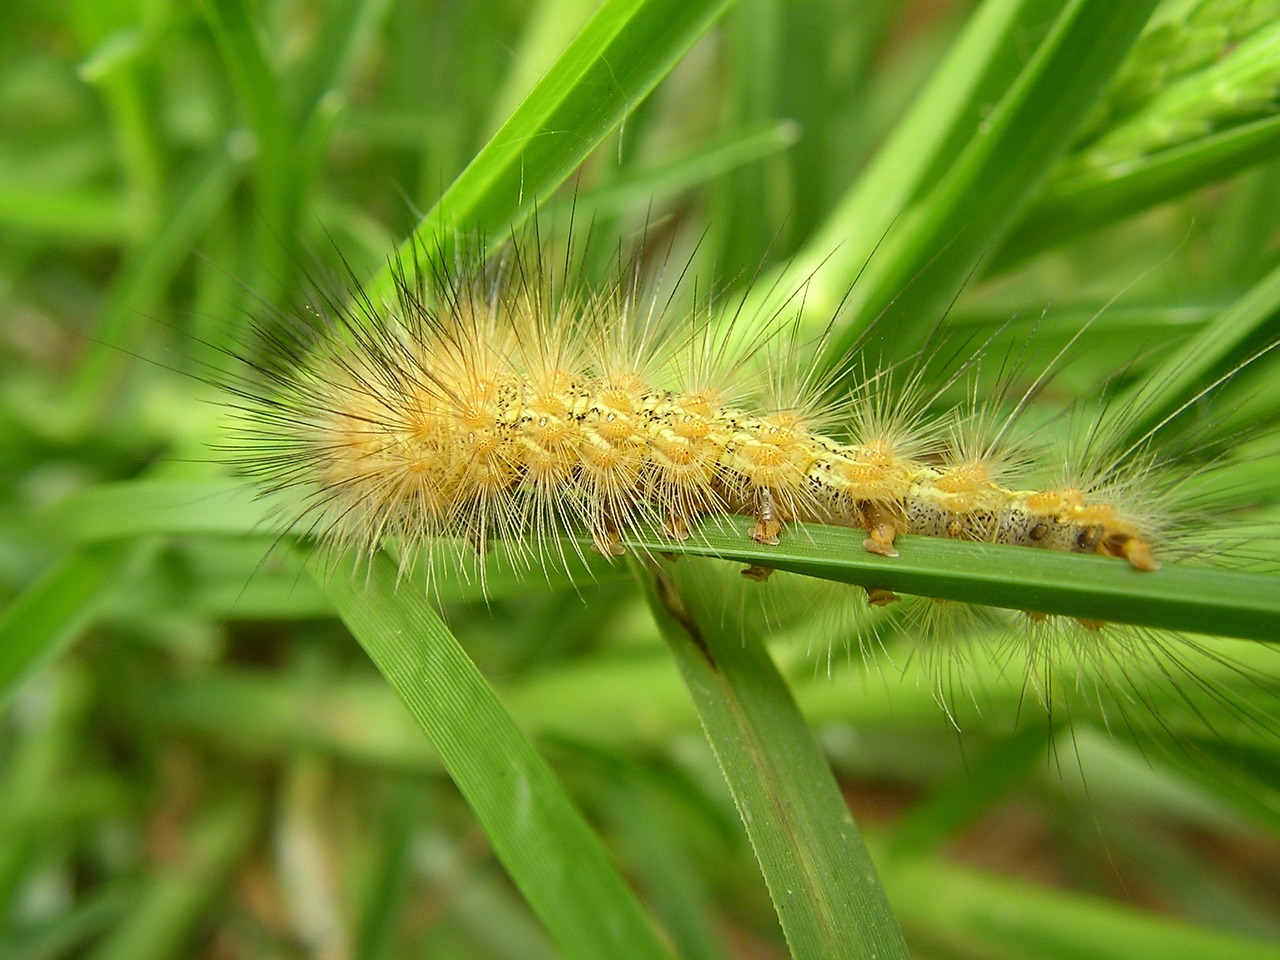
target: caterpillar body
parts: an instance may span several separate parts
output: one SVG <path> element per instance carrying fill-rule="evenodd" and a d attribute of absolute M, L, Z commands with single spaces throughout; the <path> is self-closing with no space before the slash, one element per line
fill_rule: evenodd
<path fill-rule="evenodd" d="M 922 427 L 920 372 L 890 401 L 884 373 L 871 373 L 843 403 L 826 403 L 810 378 L 783 388 L 775 366 L 752 372 L 741 359 L 726 360 L 730 342 L 694 320 L 686 330 L 658 296 L 640 293 L 638 279 L 624 277 L 591 295 L 543 277 L 546 254 L 516 252 L 442 267 L 439 262 L 398 277 L 397 293 L 386 302 L 323 300 L 315 310 L 323 322 L 278 333 L 269 385 L 240 387 L 252 402 L 241 410 L 241 465 L 268 487 L 301 490 L 299 524 L 334 544 L 355 545 L 366 554 L 394 540 L 406 565 L 441 539 L 467 539 L 482 552 L 496 538 L 538 557 L 564 531 L 584 533 L 598 554 L 618 556 L 629 533 L 656 526 L 672 544 L 687 539 L 702 517 L 730 513 L 752 517 L 752 540 L 775 546 L 791 521 L 861 528 L 866 552 L 894 558 L 900 533 L 1113 556 L 1140 570 L 1155 570 L 1161 526 L 1152 512 L 1125 506 L 1108 495 L 1108 479 L 1041 486 L 1020 483 L 1010 442 L 966 436 L 982 411 L 955 412 L 939 427 Z M 750 356 L 766 353 L 783 339 L 770 334 L 745 351 Z M 841 416 L 853 418 L 842 437 L 832 427 Z M 768 386 L 753 390 L 741 384 L 749 377 Z M 872 602 L 896 599 L 882 590 Z"/>

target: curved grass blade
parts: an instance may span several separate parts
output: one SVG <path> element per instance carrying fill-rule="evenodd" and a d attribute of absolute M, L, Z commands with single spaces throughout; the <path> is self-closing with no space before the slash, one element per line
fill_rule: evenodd
<path fill-rule="evenodd" d="M 400 579 L 394 561 L 381 553 L 372 560 L 365 580 L 327 574 L 325 560 L 314 553 L 308 563 L 344 620 L 432 742 L 451 775 L 478 818 L 497 855 L 567 957 L 585 960 L 605 957 L 668 958 L 640 907 L 611 863 L 603 846 L 466 654 L 423 596 L 410 589 L 396 590 Z"/>
<path fill-rule="evenodd" d="M 1131 443 L 1139 444 L 1153 435 L 1226 378 L 1230 378 L 1241 364 L 1247 364 L 1261 352 L 1274 348 L 1280 329 L 1280 266 L 1277 266 L 1214 320 L 1126 393 L 1112 401 L 1115 409 L 1137 411 L 1123 423 Z"/>
<path fill-rule="evenodd" d="M 894 351 L 902 356 L 915 350 L 993 243 L 1002 236 L 1017 212 L 1067 145 L 1141 30 L 1155 4 L 1154 0 L 1117 4 L 1102 0 L 1074 0 L 1063 5 L 1044 39 L 1000 95 L 995 109 L 973 128 L 962 150 L 941 169 L 929 169 L 934 186 L 900 207 L 871 258 L 852 263 L 842 252 L 815 276 L 806 293 L 823 323 L 848 293 L 844 320 L 828 345 L 827 359 L 837 364 L 878 317 L 888 312 L 894 320 Z M 809 245 L 813 257 L 832 256 L 832 235 L 824 228 Z M 1008 45 L 1021 49 L 1025 38 L 1015 35 L 988 52 L 990 56 L 1008 55 Z"/>
<path fill-rule="evenodd" d="M 1134 960 L 1139 957 L 1166 960 L 1265 960 L 1276 955 L 1276 943 L 1242 937 L 1115 905 L 1096 898 L 1044 889 L 947 864 L 934 858 L 911 858 L 885 863 L 885 880 L 901 907 L 903 923 L 927 942 L 959 940 L 983 956 L 1034 957 L 1044 960 Z"/>
<path fill-rule="evenodd" d="M 805 248 L 786 269 L 776 286 L 788 291 L 812 277 L 806 288 L 806 306 L 823 324 L 835 313 L 851 284 L 872 257 L 873 252 L 904 209 L 927 188 L 929 175 L 950 161 L 993 98 L 1012 78 L 1011 49 L 1036 33 L 1036 25 L 1053 17 L 1060 0 L 986 0 L 969 20 L 926 86 L 914 99 L 910 110 L 898 121 L 885 144 L 816 231 Z M 768 291 L 775 284 L 764 281 L 756 289 Z M 768 311 L 762 308 L 742 310 L 747 315 Z"/>

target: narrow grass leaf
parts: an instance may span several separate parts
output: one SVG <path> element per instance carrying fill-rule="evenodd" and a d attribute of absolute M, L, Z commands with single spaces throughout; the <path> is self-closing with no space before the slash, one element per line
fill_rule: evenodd
<path fill-rule="evenodd" d="M 906 927 L 925 942 L 979 945 L 983 956 L 1035 957 L 1039 960 L 1198 960 L 1270 960 L 1276 956 L 1276 944 L 1194 926 L 1174 919 L 1119 906 L 1095 898 L 1053 891 L 957 867 L 933 859 L 886 863 L 885 878 Z"/>
<path fill-rule="evenodd" d="M 866 534 L 849 528 L 794 524 L 780 546 L 761 546 L 750 539 L 750 519 L 722 515 L 705 521 L 692 539 L 674 543 L 655 530 L 628 538 L 628 545 L 656 554 L 669 553 L 709 556 L 831 580 L 916 595 L 1095 620 L 1270 642 L 1280 639 L 1280 591 L 1276 577 L 1258 573 L 1168 564 L 1155 572 L 1138 572 L 1114 558 L 924 537 L 900 537 L 898 557 L 890 559 L 868 553 L 862 546 Z M 185 533 L 270 533 L 269 504 L 257 498 L 251 488 L 235 481 L 196 483 L 138 481 L 98 487 L 65 501 L 48 517 L 49 528 L 82 544 L 115 537 Z M 616 568 L 595 559 L 584 569 L 566 574 L 551 567 L 535 576 L 511 564 L 498 565 L 487 582 L 490 593 L 566 583 L 581 575 L 607 579 Z M 440 551 L 428 576 L 440 596 L 481 596 L 481 586 Z M 564 556 L 577 556 L 571 544 Z"/>
<path fill-rule="evenodd" d="M 1054 725 L 1044 722 L 1030 722 L 992 744 L 983 754 L 966 763 L 960 773 L 938 785 L 894 826 L 888 851 L 891 856 L 919 853 L 943 843 L 960 829 L 980 816 L 1011 791 L 1025 783 L 1036 764 L 1043 766 L 1050 756 Z"/>
<path fill-rule="evenodd" d="M 62 184 L 52 188 L 34 184 L 7 181 L 0 183 L 0 222 L 6 229 L 35 235 L 43 239 L 54 239 L 80 243 L 108 244 L 128 239 L 132 229 L 126 210 L 127 199 L 118 191 L 99 188 L 70 187 Z"/>
<path fill-rule="evenodd" d="M 1067 177 L 1050 180 L 1031 202 L 989 262 L 989 272 L 1002 272 L 1036 254 L 1068 241 L 1088 231 L 1128 217 L 1199 188 L 1231 177 L 1251 167 L 1271 160 L 1280 153 L 1280 117 L 1271 117 L 1236 126 L 1159 152 L 1106 165 Z"/>
<path fill-rule="evenodd" d="M 1061 6 L 1060 0 L 986 0 L 969 20 L 926 85 L 894 128 L 866 170 L 860 175 L 775 284 L 773 278 L 755 285 L 762 292 L 776 286 L 789 291 L 807 280 L 806 306 L 819 324 L 825 324 L 836 311 L 853 282 L 873 259 L 881 258 L 877 248 L 905 209 L 931 185 L 931 176 L 951 162 L 993 101 L 1015 76 L 1028 39 L 1040 37 Z"/>
<path fill-rule="evenodd" d="M 814 306 L 838 303 L 848 294 L 846 317 L 828 345 L 829 362 L 839 362 L 875 320 L 886 314 L 894 328 L 894 350 L 901 356 L 917 349 L 930 329 L 1064 149 L 1092 107 L 1154 8 L 1155 0 L 1116 4 L 1106 0 L 1074 0 L 1063 5 L 1050 30 L 1002 95 L 989 116 L 975 125 L 962 151 L 936 177 L 936 183 L 917 200 L 894 210 L 895 220 L 861 273 L 858 284 L 850 289 L 859 272 L 825 270 L 815 278 Z M 814 257 L 831 254 L 810 244 Z M 1007 41 L 1021 48 L 1022 37 L 1008 37 Z M 827 238 L 824 230 L 813 243 Z"/>
<path fill-rule="evenodd" d="M 0 614 L 0 708 L 5 707 L 25 679 L 53 659 L 73 641 L 90 620 L 103 596 L 117 580 L 137 549 L 132 543 L 115 543 L 77 548 L 64 556 L 31 585 Z"/>
<path fill-rule="evenodd" d="M 1280 266 L 1276 266 L 1229 308 L 1172 354 L 1148 376 L 1113 401 L 1112 406 L 1120 411 L 1137 410 L 1124 423 L 1131 441 L 1137 443 L 1182 411 L 1189 403 L 1260 351 L 1273 348 L 1280 330 Z"/>
<path fill-rule="evenodd" d="M 384 555 L 376 556 L 364 581 L 328 574 L 320 557 L 313 557 L 310 566 L 349 627 L 428 736 L 480 822 L 497 855 L 567 957 L 585 960 L 605 957 L 664 958 L 668 955 L 598 839 L 467 655 L 423 596 L 403 588 L 394 563 Z"/>
<path fill-rule="evenodd" d="M 257 804 L 249 796 L 232 796 L 203 813 L 190 827 L 183 858 L 173 865 L 158 868 L 148 876 L 138 893 L 131 909 L 111 936 L 86 955 L 87 960 L 167 960 L 190 955 L 187 948 L 201 925 L 208 906 L 224 888 L 228 875 L 249 849 L 257 819 Z"/>
<path fill-rule="evenodd" d="M 724 624 L 713 630 L 686 605 L 685 594 L 660 567 L 637 565 L 637 575 L 645 585 L 654 618 L 672 650 L 743 821 L 795 960 L 891 960 L 909 955 L 873 865 L 816 738 L 762 644 Z"/>
<path fill-rule="evenodd" d="M 763 548 L 750 541 L 750 521 L 737 517 L 719 517 L 704 523 L 695 538 L 675 544 L 657 535 L 627 538 L 628 544 L 655 553 L 685 553 L 714 557 L 831 580 L 909 594 L 1012 609 L 1269 642 L 1280 640 L 1280 584 L 1275 576 L 1168 564 L 1155 572 L 1140 572 L 1113 558 L 923 537 L 903 537 L 895 543 L 901 555 L 891 559 L 872 555 L 863 548 L 864 533 L 847 528 L 793 525 L 783 545 Z"/>
<path fill-rule="evenodd" d="M 499 239 L 551 193 L 642 100 L 725 10 L 729 0 L 606 0 L 519 107 L 466 168 L 399 251 L 393 263 L 411 273 L 421 252 L 446 253 L 458 232 Z M 390 271 L 385 269 L 373 283 L 374 297 L 391 283 Z"/>
<path fill-rule="evenodd" d="M 71 406 L 87 423 L 113 405 L 113 389 L 130 357 L 120 348 L 146 341 L 138 329 L 192 250 L 195 240 L 214 218 L 233 188 L 238 162 L 227 149 L 214 151 L 197 161 L 176 192 L 176 198 L 161 220 L 162 226 L 133 252 L 123 270 L 119 273 L 102 308 L 96 328 L 96 340 L 76 373 Z"/>
<path fill-rule="evenodd" d="M 295 265 L 284 243 L 293 239 L 302 190 L 307 178 L 300 175 L 296 127 L 288 111 L 282 84 L 259 38 L 257 26 L 245 0 L 208 0 L 204 9 L 254 138 L 253 161 L 259 208 L 254 235 L 257 269 L 251 283 L 257 297 L 268 304 L 277 301 L 280 291 L 287 289 Z"/>

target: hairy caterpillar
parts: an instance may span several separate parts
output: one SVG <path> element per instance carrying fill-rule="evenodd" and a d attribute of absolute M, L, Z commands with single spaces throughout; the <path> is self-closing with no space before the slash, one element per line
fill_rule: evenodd
<path fill-rule="evenodd" d="M 1016 435 L 1025 402 L 1046 379 L 1039 377 L 1010 413 L 972 397 L 939 413 L 930 406 L 971 369 L 967 360 L 948 373 L 920 363 L 904 372 L 862 365 L 860 379 L 844 398 L 827 399 L 832 376 L 796 374 L 786 364 L 809 364 L 783 303 L 745 338 L 736 334 L 734 316 L 717 329 L 713 300 L 683 312 L 672 297 L 644 292 L 638 271 L 622 269 L 606 287 L 591 292 L 564 267 L 556 277 L 548 251 L 514 242 L 500 255 L 420 256 L 415 271 L 399 271 L 393 297 L 319 298 L 312 306 L 319 323 L 295 323 L 274 329 L 267 382 L 244 380 L 237 459 L 265 488 L 295 494 L 297 527 L 365 556 L 393 542 L 405 571 L 442 542 L 469 541 L 479 554 L 500 540 L 529 565 L 562 562 L 582 545 L 563 535 L 583 535 L 595 552 L 611 558 L 650 528 L 672 546 L 689 539 L 702 518 L 736 514 L 751 518 L 750 540 L 772 547 L 796 521 L 859 528 L 865 552 L 892 559 L 902 534 L 1113 557 L 1140 571 L 1154 571 L 1172 538 L 1169 506 L 1182 483 L 1154 476 L 1149 434 L 1118 453 L 1091 433 L 1079 459 L 1047 471 Z M 898 600 L 891 590 L 869 587 L 873 605 Z M 767 562 L 743 572 L 763 576 Z"/>

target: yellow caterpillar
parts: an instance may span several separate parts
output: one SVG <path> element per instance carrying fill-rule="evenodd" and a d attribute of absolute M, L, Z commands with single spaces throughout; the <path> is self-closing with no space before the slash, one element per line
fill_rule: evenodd
<path fill-rule="evenodd" d="M 835 410 L 810 397 L 779 404 L 757 389 L 754 406 L 743 400 L 741 362 L 724 362 L 725 344 L 703 333 L 673 337 L 671 322 L 631 284 L 619 283 L 594 296 L 554 290 L 536 275 L 529 259 L 402 276 L 393 302 L 334 309 L 320 330 L 299 335 L 271 388 L 242 414 L 254 445 L 243 454 L 248 470 L 274 487 L 305 487 L 307 526 L 325 537 L 369 551 L 396 537 L 406 556 L 442 537 L 466 538 L 482 550 L 494 537 L 521 543 L 579 530 L 606 557 L 621 554 L 626 533 L 651 524 L 673 541 L 684 540 L 704 515 L 727 512 L 751 516 L 755 542 L 775 545 L 791 520 L 865 529 L 865 550 L 892 558 L 896 536 L 903 533 L 1124 557 L 1137 570 L 1156 570 L 1153 527 L 1102 494 L 1071 485 L 1025 490 L 1003 478 L 999 451 L 967 456 L 964 443 L 940 441 L 941 431 L 914 428 L 915 415 L 873 415 L 865 403 L 845 404 L 862 411 L 844 439 L 828 430 Z"/>

